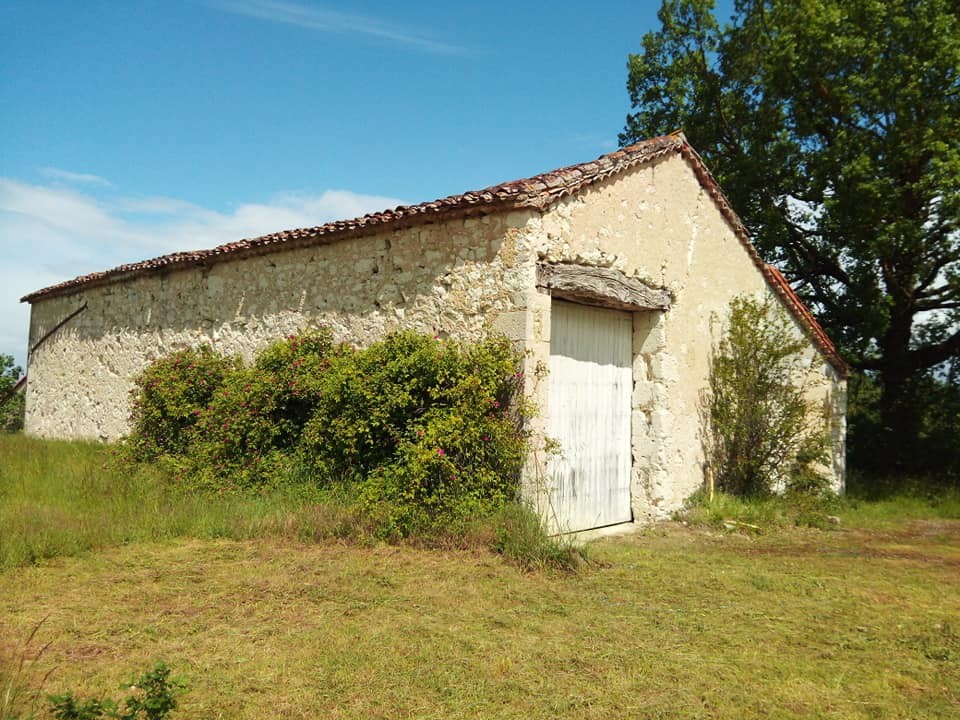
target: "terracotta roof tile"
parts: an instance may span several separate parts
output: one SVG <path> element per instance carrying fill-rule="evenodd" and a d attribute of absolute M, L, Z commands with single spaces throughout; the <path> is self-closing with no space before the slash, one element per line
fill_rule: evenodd
<path fill-rule="evenodd" d="M 842 357 L 829 337 L 807 307 L 792 288 L 782 273 L 775 267 L 771 265 L 764 265 L 763 270 L 769 284 L 792 313 L 806 329 L 811 340 L 843 377 L 849 376 L 851 368 Z"/>
<path fill-rule="evenodd" d="M 212 263 L 226 256 L 239 257 L 280 251 L 286 248 L 314 244 L 326 244 L 366 234 L 464 216 L 487 214 L 498 211 L 523 208 L 544 209 L 557 200 L 636 166 L 649 163 L 676 152 L 688 162 L 701 185 L 714 201 L 769 284 L 806 329 L 812 340 L 842 375 L 848 373 L 849 368 L 823 330 L 780 273 L 762 261 L 749 239 L 749 234 L 704 163 L 680 132 L 619 149 L 595 160 L 530 177 L 414 205 L 401 206 L 353 219 L 331 222 L 320 226 L 282 231 L 226 244 L 211 249 L 175 253 L 78 277 L 28 294 L 20 300 L 30 303 L 50 297 L 72 293 L 84 288 L 117 282 L 133 277 Z"/>

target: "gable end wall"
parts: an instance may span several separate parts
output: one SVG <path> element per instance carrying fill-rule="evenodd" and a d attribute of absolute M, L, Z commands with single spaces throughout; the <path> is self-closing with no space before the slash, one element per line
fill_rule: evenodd
<path fill-rule="evenodd" d="M 723 332 L 722 323 L 732 298 L 738 295 L 773 296 L 770 286 L 721 212 L 682 158 L 674 154 L 612 180 L 598 183 L 578 195 L 556 204 L 530 227 L 538 261 L 610 267 L 671 294 L 674 302 L 668 310 L 634 312 L 633 466 L 632 501 L 634 519 L 668 518 L 704 481 L 699 397 L 708 382 L 710 352 Z M 808 371 L 803 381 L 810 399 L 830 417 L 833 445 L 832 460 L 827 470 L 834 488 L 842 489 L 844 476 L 845 382 L 811 342 L 804 359 Z M 548 365 L 550 342 L 550 296 L 543 292 L 529 302 L 541 332 L 531 340 L 532 358 Z M 537 399 L 546 414 L 550 412 L 545 391 L 541 389 Z M 800 325 L 795 324 L 798 335 L 806 337 Z"/>

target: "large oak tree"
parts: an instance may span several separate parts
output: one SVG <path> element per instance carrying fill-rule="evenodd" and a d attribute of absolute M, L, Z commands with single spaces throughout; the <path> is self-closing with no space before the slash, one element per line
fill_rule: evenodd
<path fill-rule="evenodd" d="M 918 432 L 922 405 L 917 396 L 918 386 L 960 355 L 960 4 L 957 0 L 737 0 L 729 23 L 716 19 L 712 0 L 664 0 L 660 13 L 661 28 L 642 37 L 642 52 L 630 56 L 628 85 L 633 111 L 620 138 L 622 144 L 681 128 L 718 178 L 765 259 L 780 266 L 816 312 L 853 366 L 878 381 L 881 427 L 907 449 Z"/>

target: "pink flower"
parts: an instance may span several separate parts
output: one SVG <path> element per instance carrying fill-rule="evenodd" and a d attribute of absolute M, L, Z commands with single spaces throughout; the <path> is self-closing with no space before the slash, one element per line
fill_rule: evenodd
<path fill-rule="evenodd" d="M 489 438 L 490 439 L 488 435 L 484 435 L 482 439 L 483 439 L 483 442 L 489 442 Z"/>
<path fill-rule="evenodd" d="M 443 456 L 446 454 L 444 450 L 441 448 L 437 448 L 436 451 L 438 456 Z"/>
<path fill-rule="evenodd" d="M 499 408 L 501 404 L 500 403 L 498 400 L 494 400 L 494 402 L 493 404 L 495 408 Z"/>

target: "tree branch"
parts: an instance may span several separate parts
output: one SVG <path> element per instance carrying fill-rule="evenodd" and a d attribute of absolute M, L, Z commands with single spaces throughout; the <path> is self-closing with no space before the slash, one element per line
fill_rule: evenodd
<path fill-rule="evenodd" d="M 923 303 L 917 303 L 915 307 L 918 312 L 922 312 L 938 310 L 955 309 L 960 308 L 960 300 L 955 300 L 953 301 Z"/>
<path fill-rule="evenodd" d="M 960 330 L 942 342 L 913 350 L 908 355 L 912 367 L 918 370 L 923 370 L 939 364 L 951 358 L 960 356 Z"/>

